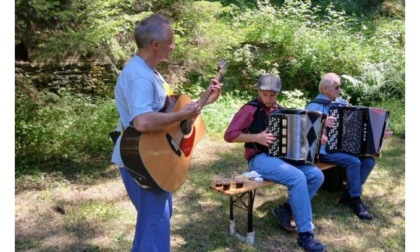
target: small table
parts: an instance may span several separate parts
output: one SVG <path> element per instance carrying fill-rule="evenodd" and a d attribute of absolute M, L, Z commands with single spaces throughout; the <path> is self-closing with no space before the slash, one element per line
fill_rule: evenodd
<path fill-rule="evenodd" d="M 253 229 L 253 206 L 257 189 L 268 186 L 274 184 L 273 182 L 266 180 L 258 182 L 251 180 L 246 180 L 242 188 L 236 188 L 234 183 L 232 182 L 229 190 L 224 191 L 222 186 L 217 188 L 213 182 L 209 189 L 214 190 L 223 195 L 230 196 L 230 234 L 249 244 L 254 244 L 255 237 L 255 233 Z M 247 234 L 245 237 L 237 232 L 235 226 L 234 211 L 234 207 L 240 208 L 246 210 L 248 217 L 247 230 Z"/>

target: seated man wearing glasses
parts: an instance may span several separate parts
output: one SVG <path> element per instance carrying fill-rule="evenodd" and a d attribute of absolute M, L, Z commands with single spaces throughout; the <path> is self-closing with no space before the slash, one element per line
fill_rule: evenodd
<path fill-rule="evenodd" d="M 368 207 L 361 201 L 362 187 L 375 165 L 375 158 L 367 156 L 363 157 L 340 152 L 330 153 L 326 153 L 326 144 L 328 140 L 326 134 L 326 127 L 334 127 L 336 118 L 331 116 L 328 116 L 325 125 L 321 141 L 321 145 L 319 153 L 319 161 L 329 163 L 345 168 L 346 172 L 347 187 L 344 191 L 339 201 L 342 204 L 351 208 L 358 217 L 363 220 L 370 220 L 373 218 L 372 214 L 368 212 Z M 329 108 L 332 106 L 350 106 L 349 102 L 339 97 L 341 92 L 341 84 L 340 77 L 334 73 L 326 73 L 321 79 L 319 86 L 320 95 L 319 93 L 315 99 L 309 102 L 306 107 L 306 110 L 319 111 L 327 115 L 329 115 Z M 384 135 L 384 138 L 389 138 L 393 133 L 387 129 Z"/>

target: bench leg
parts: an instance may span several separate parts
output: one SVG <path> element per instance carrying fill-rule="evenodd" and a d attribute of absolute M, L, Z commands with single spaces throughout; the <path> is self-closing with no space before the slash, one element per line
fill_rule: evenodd
<path fill-rule="evenodd" d="M 234 202 L 234 197 L 232 196 L 230 196 L 230 235 L 234 235 L 236 231 L 235 224 L 234 216 L 233 212 Z"/>
<path fill-rule="evenodd" d="M 248 200 L 247 205 L 242 199 L 242 198 L 245 194 L 245 193 L 234 198 L 234 196 L 230 196 L 230 235 L 235 236 L 241 240 L 251 245 L 254 244 L 255 238 L 255 233 L 253 230 L 253 207 L 256 191 L 257 190 L 253 190 L 246 193 L 247 197 L 248 195 Z M 246 210 L 248 219 L 247 226 L 247 236 L 245 237 L 236 232 L 235 222 L 234 215 L 234 207 L 242 208 Z"/>

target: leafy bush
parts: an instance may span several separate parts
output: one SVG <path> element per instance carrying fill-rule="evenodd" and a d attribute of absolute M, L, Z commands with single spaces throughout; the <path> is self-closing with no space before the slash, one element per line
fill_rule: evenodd
<path fill-rule="evenodd" d="M 358 77 L 354 77 L 346 75 L 342 75 L 342 82 L 349 100 L 353 104 L 369 105 L 378 102 L 385 101 L 390 98 L 404 100 L 405 92 L 405 74 L 388 63 L 382 64 L 365 64 L 363 73 Z"/>
<path fill-rule="evenodd" d="M 309 99 L 305 98 L 304 93 L 300 90 L 294 89 L 296 90 L 290 91 L 283 91 L 281 96 L 280 97 L 280 104 L 285 108 L 300 109 L 304 109 Z"/>
<path fill-rule="evenodd" d="M 249 9 L 238 14 L 232 23 L 233 27 L 245 32 L 245 40 L 241 47 L 233 51 L 233 60 L 240 63 L 239 68 L 248 80 L 256 79 L 261 71 L 274 72 L 279 74 L 284 82 L 283 89 L 288 90 L 298 89 L 306 91 L 310 96 L 314 96 L 318 91 L 317 84 L 321 76 L 327 72 L 334 72 L 351 76 L 363 82 L 374 90 L 379 89 L 387 91 L 386 95 L 401 95 L 404 91 L 404 20 L 369 19 L 347 16 L 344 11 L 337 11 L 333 5 L 327 5 L 324 10 L 317 6 L 312 6 L 310 2 L 288 1 L 279 8 L 266 3 L 260 4 L 258 9 Z M 383 76 L 382 82 L 375 81 L 368 76 L 378 76 L 378 73 Z M 392 75 L 392 88 L 388 80 Z M 364 98 L 359 91 L 358 96 L 363 101 Z"/>
<path fill-rule="evenodd" d="M 59 94 L 53 93 L 31 91 L 37 95 L 37 100 L 27 96 L 28 90 L 19 85 L 16 91 L 16 116 L 15 133 L 16 143 L 15 147 L 16 177 L 23 172 L 35 172 L 53 169 L 65 172 L 85 172 L 89 173 L 96 169 L 103 169 L 104 161 L 109 159 L 112 148 L 112 144 L 107 135 L 115 126 L 117 122 L 117 112 L 111 99 L 95 98 L 84 95 L 71 94 L 64 92 Z"/>
<path fill-rule="evenodd" d="M 371 104 L 372 107 L 377 107 L 385 109 L 389 111 L 390 111 L 390 116 L 388 124 L 388 126 L 395 136 L 402 137 L 400 138 L 405 138 L 405 100 L 403 99 L 394 99 L 390 98 L 385 101 L 376 102 Z"/>
<path fill-rule="evenodd" d="M 324 6 L 333 3 L 337 9 L 345 11 L 349 15 L 353 15 L 371 17 L 377 15 L 383 15 L 400 18 L 404 16 L 405 0 L 313 0 L 312 3 L 317 4 Z"/>
<path fill-rule="evenodd" d="M 135 23 L 151 13 L 148 9 L 151 1 L 144 1 L 140 4 L 132 0 L 123 1 L 105 0 L 81 1 L 63 1 L 55 0 L 27 1 L 17 0 L 16 5 L 16 31 L 15 38 L 17 42 L 21 42 L 28 46 L 31 53 L 30 58 L 31 62 L 52 63 L 76 62 L 82 60 L 94 60 L 104 63 L 113 63 L 126 60 L 130 55 L 136 52 L 136 48 L 133 37 L 133 30 Z"/>
<path fill-rule="evenodd" d="M 223 139 L 223 135 L 235 113 L 239 110 L 240 107 L 253 98 L 252 94 L 245 93 L 241 93 L 240 95 L 238 91 L 236 92 L 224 92 L 222 96 L 214 103 L 203 109 L 202 114 L 206 127 L 206 133 L 212 136 Z"/>

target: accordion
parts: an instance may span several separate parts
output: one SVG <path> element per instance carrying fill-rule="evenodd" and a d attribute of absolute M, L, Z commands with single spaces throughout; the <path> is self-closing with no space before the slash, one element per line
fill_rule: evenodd
<path fill-rule="evenodd" d="M 326 115 L 316 111 L 311 111 L 296 109 L 286 109 L 284 110 L 277 110 L 269 114 L 268 123 L 268 131 L 275 135 L 277 138 L 273 143 L 268 146 L 268 155 L 300 163 L 314 163 L 318 150 L 322 130 Z"/>
<path fill-rule="evenodd" d="M 326 151 L 330 153 L 341 152 L 362 156 L 366 155 L 373 156 L 380 156 L 380 154 L 384 133 L 387 127 L 390 112 L 379 108 L 353 106 L 345 107 L 332 106 L 329 111 L 330 116 L 336 117 L 336 125 L 332 128 L 328 128 L 327 131 L 328 141 L 326 147 Z"/>

